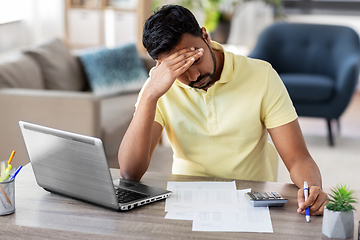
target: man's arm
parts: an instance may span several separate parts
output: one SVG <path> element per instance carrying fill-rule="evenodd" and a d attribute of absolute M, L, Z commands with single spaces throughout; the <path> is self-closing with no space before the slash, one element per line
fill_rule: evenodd
<path fill-rule="evenodd" d="M 189 49 L 183 49 L 170 55 L 165 57 L 162 61 L 158 61 L 155 67 L 151 72 L 151 78 L 144 90 L 138 104 L 137 109 L 128 129 L 124 136 L 119 149 L 118 157 L 120 168 L 120 173 L 123 178 L 134 181 L 139 181 L 148 168 L 152 154 L 159 141 L 163 127 L 158 123 L 154 121 L 155 117 L 157 101 L 162 96 L 168 91 L 178 76 L 184 73 L 203 53 L 203 49 L 197 49 L 191 48 Z"/>
<path fill-rule="evenodd" d="M 289 123 L 279 127 L 268 129 L 275 146 L 290 174 L 292 181 L 299 187 L 298 198 L 299 207 L 298 212 L 303 212 L 306 208 L 310 206 L 310 212 L 314 215 L 323 215 L 324 207 L 328 195 L 322 190 L 322 184 L 321 175 L 317 165 L 308 151 L 299 125 L 298 120 L 297 119 Z M 309 185 L 309 199 L 305 202 L 304 198 L 303 187 L 304 181 L 307 181 Z"/>

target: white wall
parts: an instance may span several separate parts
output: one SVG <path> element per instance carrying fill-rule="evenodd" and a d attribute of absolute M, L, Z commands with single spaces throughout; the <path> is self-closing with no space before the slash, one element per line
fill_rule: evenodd
<path fill-rule="evenodd" d="M 337 25 L 342 25 L 350 27 L 354 29 L 359 35 L 360 37 L 360 16 L 355 16 L 333 15 L 308 15 L 296 14 L 292 14 L 287 16 L 287 21 L 291 22 L 312 23 L 326 24 Z"/>
<path fill-rule="evenodd" d="M 65 0 L 20 0 L 21 4 L 20 8 L 24 11 L 24 16 L 23 20 L 4 24 L 0 24 L 0 54 L 9 52 L 20 49 L 24 47 L 30 46 L 34 43 L 45 40 L 52 37 L 57 37 L 64 38 L 65 34 L 65 13 L 64 15 L 65 7 Z"/>

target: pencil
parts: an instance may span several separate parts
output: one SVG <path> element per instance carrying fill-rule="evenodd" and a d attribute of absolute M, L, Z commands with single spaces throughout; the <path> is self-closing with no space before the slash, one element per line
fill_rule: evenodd
<path fill-rule="evenodd" d="M 0 185 L 0 189 L 3 194 L 5 197 L 8 203 L 11 204 L 11 202 L 8 196 L 3 188 L 1 184 Z"/>
<path fill-rule="evenodd" d="M 8 165 L 10 165 L 15 153 L 15 151 L 12 151 L 12 153 L 8 161 Z"/>

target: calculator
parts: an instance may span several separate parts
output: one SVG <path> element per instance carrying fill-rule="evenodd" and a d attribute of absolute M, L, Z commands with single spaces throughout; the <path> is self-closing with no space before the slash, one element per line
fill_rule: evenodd
<path fill-rule="evenodd" d="M 289 201 L 288 200 L 288 199 L 283 198 L 279 193 L 275 192 L 246 192 L 248 193 L 244 193 L 253 205 L 255 207 L 276 206 L 280 207 L 282 206 Z"/>

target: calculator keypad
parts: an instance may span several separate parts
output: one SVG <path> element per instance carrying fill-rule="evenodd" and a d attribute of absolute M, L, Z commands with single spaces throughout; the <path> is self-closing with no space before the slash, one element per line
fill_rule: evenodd
<path fill-rule="evenodd" d="M 253 199 L 259 200 L 268 199 L 280 199 L 282 198 L 278 193 L 274 192 L 252 192 L 247 194 Z"/>
<path fill-rule="evenodd" d="M 245 194 L 253 204 L 255 206 L 281 206 L 288 202 L 288 200 L 283 198 L 281 195 L 276 192 L 249 192 Z"/>

